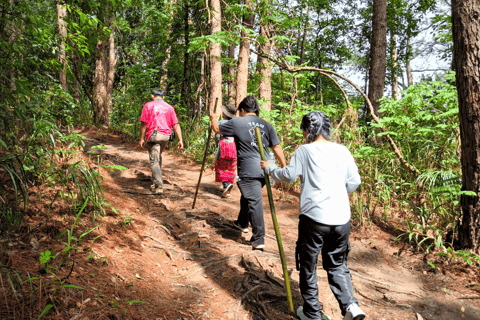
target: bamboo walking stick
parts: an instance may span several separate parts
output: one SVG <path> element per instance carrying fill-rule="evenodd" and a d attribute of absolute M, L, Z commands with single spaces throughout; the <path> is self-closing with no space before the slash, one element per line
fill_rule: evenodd
<path fill-rule="evenodd" d="M 272 193 L 269 176 L 266 172 L 264 172 L 265 182 L 266 184 L 272 218 L 281 259 L 286 292 L 289 305 L 289 308 L 292 313 L 294 312 L 294 308 L 293 304 L 291 291 L 288 271 L 283 246 L 276 216 Z M 255 131 L 262 161 L 266 161 L 264 151 L 263 144 L 260 131 L 258 127 L 254 129 Z"/>
<path fill-rule="evenodd" d="M 210 125 L 207 139 L 206 143 L 206 147 L 202 163 L 202 165 L 198 181 L 194 197 L 193 206 L 192 204 L 192 209 L 194 209 L 199 189 L 200 184 L 204 169 L 208 152 L 210 141 L 212 129 L 212 126 Z M 215 115 L 216 111 L 218 103 L 218 96 L 215 101 L 214 112 Z"/>

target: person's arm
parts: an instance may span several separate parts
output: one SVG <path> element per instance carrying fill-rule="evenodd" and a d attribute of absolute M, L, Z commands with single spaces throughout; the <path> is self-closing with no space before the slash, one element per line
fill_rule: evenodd
<path fill-rule="evenodd" d="M 220 130 L 218 119 L 215 115 L 216 114 L 210 113 L 210 120 L 212 129 L 216 134 L 221 135 L 222 135 L 221 131 Z"/>
<path fill-rule="evenodd" d="M 144 139 L 145 139 L 145 136 L 147 128 L 146 124 L 143 122 L 141 122 L 140 133 L 140 138 L 139 143 L 141 148 L 145 148 L 144 147 L 146 143 Z"/>
<path fill-rule="evenodd" d="M 183 143 L 181 128 L 178 122 L 174 125 L 174 129 L 178 137 L 178 147 L 179 149 L 183 149 L 184 146 Z"/>
<path fill-rule="evenodd" d="M 267 174 L 273 178 L 278 181 L 282 181 L 284 182 L 291 183 L 298 177 L 302 174 L 303 166 L 302 155 L 302 151 L 297 150 L 292 157 L 289 165 L 283 168 L 279 168 L 274 164 L 269 163 L 271 162 L 265 161 L 261 161 L 260 165 L 262 169 L 264 169 Z"/>
<path fill-rule="evenodd" d="M 355 162 L 353 157 L 347 149 L 348 157 L 348 165 L 346 177 L 346 187 L 348 194 L 353 193 L 358 187 L 361 183 L 361 179 L 359 174 L 358 172 L 358 168 Z"/>
<path fill-rule="evenodd" d="M 272 147 L 273 154 L 280 163 L 281 167 L 284 168 L 287 166 L 283 151 L 280 144 L 278 144 Z"/>

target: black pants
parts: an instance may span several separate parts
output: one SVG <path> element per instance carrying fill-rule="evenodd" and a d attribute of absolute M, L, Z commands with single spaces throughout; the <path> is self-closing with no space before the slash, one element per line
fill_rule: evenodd
<path fill-rule="evenodd" d="M 317 267 L 317 259 L 320 252 L 322 253 L 322 261 L 324 270 L 327 271 L 329 284 L 332 291 L 339 304 L 343 316 L 345 316 L 346 308 L 353 303 L 358 303 L 358 301 L 353 295 L 353 288 L 351 282 L 351 275 L 347 265 L 347 257 L 350 250 L 349 238 L 350 230 L 350 221 L 344 225 L 334 226 L 319 224 L 306 216 L 300 215 L 299 229 L 298 230 L 297 253 L 299 257 L 300 267 L 300 288 L 304 303 L 303 310 L 305 315 L 312 319 L 320 319 L 322 308 L 318 300 Z"/>
<path fill-rule="evenodd" d="M 240 207 L 240 211 L 237 220 L 241 227 L 247 228 L 250 222 L 252 226 L 252 236 L 251 241 L 256 245 L 264 244 L 265 230 L 263 212 L 263 206 L 262 189 L 265 184 L 265 178 L 241 178 L 237 183 L 238 186 L 241 192 Z"/>

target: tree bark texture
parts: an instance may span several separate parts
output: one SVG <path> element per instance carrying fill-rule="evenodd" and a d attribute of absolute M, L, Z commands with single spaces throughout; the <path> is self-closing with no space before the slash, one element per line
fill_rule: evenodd
<path fill-rule="evenodd" d="M 109 37 L 108 56 L 108 66 L 107 83 L 107 87 L 106 108 L 109 115 L 113 109 L 113 87 L 114 81 L 115 71 L 117 60 L 115 52 L 115 40 L 113 30 Z"/>
<path fill-rule="evenodd" d="M 456 83 L 458 94 L 460 128 L 461 148 L 462 180 L 462 190 L 475 192 L 476 196 L 462 195 L 460 200 L 463 214 L 462 222 L 459 228 L 459 239 L 461 247 L 473 249 L 478 254 L 480 246 L 480 203 L 479 199 L 480 185 L 480 77 L 479 73 L 480 61 L 480 0 L 452 0 L 452 16 L 454 47 L 454 62 L 456 69 Z"/>
<path fill-rule="evenodd" d="M 187 106 L 188 99 L 188 95 L 187 91 L 188 85 L 189 63 L 189 55 L 188 51 L 189 43 L 189 7 L 188 0 L 185 4 L 184 29 L 184 39 L 185 43 L 184 58 L 184 65 L 183 82 L 182 86 L 181 95 L 183 101 Z"/>
<path fill-rule="evenodd" d="M 222 67 L 220 58 L 221 58 L 221 43 L 213 43 L 210 48 L 210 82 L 209 109 L 213 112 L 215 105 L 215 101 L 218 97 L 219 102 L 219 106 L 221 106 L 223 102 L 222 95 Z M 220 0 L 210 0 L 210 5 L 212 14 L 211 23 L 211 35 L 221 31 L 221 4 Z M 221 108 L 217 108 L 216 113 L 217 117 L 221 114 Z"/>
<path fill-rule="evenodd" d="M 372 104 L 374 109 L 375 115 L 378 116 L 379 114 L 380 103 L 377 101 L 384 96 L 383 95 L 385 85 L 386 67 L 386 53 L 387 43 L 386 39 L 387 29 L 387 16 L 386 14 L 387 4 L 386 0 L 374 0 L 373 5 L 372 37 L 371 45 L 370 58 L 371 63 L 369 73 L 369 95 L 368 97 Z"/>
<path fill-rule="evenodd" d="M 235 105 L 235 97 L 236 91 L 235 84 L 235 66 L 233 62 L 235 57 L 235 53 L 236 45 L 237 44 L 233 43 L 229 46 L 228 51 L 229 64 L 228 67 L 228 78 L 227 82 L 228 86 L 228 103 L 231 105 Z"/>
<path fill-rule="evenodd" d="M 410 63 L 410 56 L 407 60 L 406 66 L 407 74 L 408 86 L 414 85 L 413 84 L 413 78 L 412 71 Z M 407 39 L 407 47 L 410 53 L 410 39 Z"/>
<path fill-rule="evenodd" d="M 108 71 L 108 43 L 102 39 L 98 40 L 96 48 L 96 56 L 94 76 L 93 100 L 94 120 L 95 124 L 100 124 L 108 126 L 109 122 L 108 110 L 106 106 L 107 93 Z"/>
<path fill-rule="evenodd" d="M 272 101 L 271 103 L 272 95 L 271 81 L 272 73 L 271 69 L 273 64 L 264 56 L 259 57 L 260 75 L 261 77 L 259 87 L 259 95 L 261 99 L 267 101 L 261 106 L 268 111 L 272 111 L 271 110 Z M 274 45 L 273 41 L 267 40 L 271 37 L 270 26 L 261 24 L 260 29 L 260 36 L 265 37 L 266 41 L 260 45 L 259 51 L 265 55 L 269 56 L 272 49 Z"/>
<path fill-rule="evenodd" d="M 168 71 L 167 67 L 166 67 L 170 60 L 171 48 L 170 40 L 170 36 L 172 33 L 172 23 L 170 23 L 167 33 L 166 37 L 166 41 L 168 44 L 166 50 L 165 48 L 166 56 L 165 60 L 163 60 L 161 67 L 162 72 L 159 84 L 159 88 L 162 89 L 167 90 L 167 85 Z M 170 12 L 171 20 L 175 19 L 174 18 L 174 14 L 173 10 L 175 3 L 176 5 L 176 0 L 171 0 L 170 3 Z"/>
<path fill-rule="evenodd" d="M 63 7 L 60 0 L 57 0 L 57 17 L 60 39 L 59 54 L 58 58 L 62 68 L 59 74 L 59 80 L 61 85 L 64 90 L 68 90 L 66 75 L 66 58 L 65 41 L 67 33 L 66 24 L 64 19 L 67 15 L 67 9 Z"/>
<path fill-rule="evenodd" d="M 398 87 L 398 74 L 397 70 L 398 66 L 397 58 L 396 39 L 396 35 L 392 34 L 391 38 L 392 52 L 393 67 L 392 72 L 392 97 L 394 100 L 398 100 L 398 96 L 399 92 Z"/>
<path fill-rule="evenodd" d="M 248 71 L 250 51 L 250 40 L 246 39 L 246 33 L 242 30 L 242 40 L 240 44 L 240 47 L 238 59 L 237 73 L 236 86 L 236 99 L 235 106 L 238 108 L 239 103 L 247 96 L 248 86 L 247 88 L 248 80 Z M 244 16 L 244 23 L 244 27 L 253 29 L 254 25 L 255 17 L 253 10 L 254 3 L 250 0 L 245 0 L 245 5 L 248 6 L 248 11 L 249 13 Z"/>

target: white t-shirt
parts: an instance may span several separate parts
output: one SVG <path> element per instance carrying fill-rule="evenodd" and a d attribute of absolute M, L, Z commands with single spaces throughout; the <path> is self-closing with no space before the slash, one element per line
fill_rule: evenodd
<path fill-rule="evenodd" d="M 346 147 L 335 143 L 318 142 L 300 146 L 295 152 L 288 166 L 282 169 L 273 164 L 266 167 L 266 172 L 276 180 L 292 183 L 297 177 L 301 177 L 300 214 L 305 215 L 317 222 L 328 225 L 343 225 L 349 221 L 351 215 L 348 194 L 354 192 L 360 184 L 361 180 L 353 157 Z"/>

